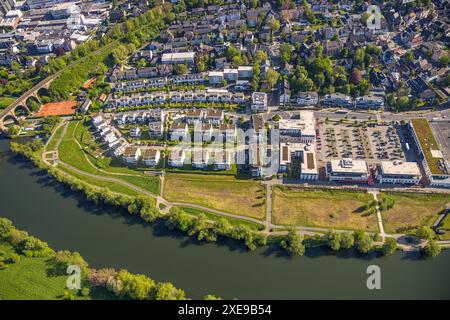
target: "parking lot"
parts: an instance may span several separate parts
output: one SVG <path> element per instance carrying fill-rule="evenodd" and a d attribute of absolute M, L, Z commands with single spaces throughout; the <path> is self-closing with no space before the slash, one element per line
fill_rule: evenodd
<path fill-rule="evenodd" d="M 396 126 L 390 125 L 382 125 L 374 124 L 364 125 L 364 123 L 324 121 L 317 124 L 318 135 L 317 138 L 317 148 L 319 165 L 325 165 L 326 162 L 332 159 L 350 158 L 354 159 L 365 160 L 371 165 L 383 160 L 405 160 L 403 139 L 399 137 Z"/>

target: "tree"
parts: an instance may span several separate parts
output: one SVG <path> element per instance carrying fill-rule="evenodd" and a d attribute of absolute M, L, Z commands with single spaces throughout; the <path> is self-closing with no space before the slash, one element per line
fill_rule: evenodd
<path fill-rule="evenodd" d="M 127 47 L 124 46 L 124 45 L 120 45 L 118 46 L 112 50 L 112 55 L 114 63 L 120 66 L 120 68 L 123 68 L 127 60 L 128 55 L 129 53 Z"/>
<path fill-rule="evenodd" d="M 447 67 L 450 61 L 450 57 L 447 55 L 445 55 L 439 58 L 439 62 L 442 67 Z"/>
<path fill-rule="evenodd" d="M 289 62 L 291 59 L 293 51 L 293 46 L 288 43 L 282 43 L 280 46 L 280 56 L 282 61 L 285 62 Z"/>
<path fill-rule="evenodd" d="M 144 275 L 136 274 L 138 275 L 132 274 L 126 270 L 121 270 L 118 275 L 118 279 L 122 284 L 123 286 L 120 294 L 128 297 L 132 299 L 138 299 L 140 300 L 149 299 L 150 290 L 154 288 L 156 284 L 153 280 Z"/>
<path fill-rule="evenodd" d="M 272 33 L 273 32 L 277 32 L 280 28 L 280 23 L 277 19 L 273 18 L 271 18 L 267 23 L 268 26 Z"/>
<path fill-rule="evenodd" d="M 10 235 L 9 234 L 13 227 L 12 226 L 12 222 L 9 220 L 5 218 L 0 218 L 0 240 L 1 238 L 5 238 Z"/>
<path fill-rule="evenodd" d="M 344 233 L 340 235 L 340 245 L 342 249 L 348 249 L 354 246 L 354 238 L 352 234 L 350 233 Z"/>
<path fill-rule="evenodd" d="M 261 50 L 257 50 L 254 56 L 254 60 L 255 62 L 259 62 L 259 63 L 264 60 L 267 60 L 268 58 L 267 53 Z"/>
<path fill-rule="evenodd" d="M 382 240 L 382 238 L 380 234 L 379 233 L 375 233 L 372 238 L 374 242 L 381 242 Z"/>
<path fill-rule="evenodd" d="M 396 100 L 396 104 L 395 104 L 399 110 L 405 110 L 409 109 L 410 102 L 408 97 L 406 96 L 401 96 Z"/>
<path fill-rule="evenodd" d="M 296 255 L 301 256 L 304 254 L 305 248 L 303 244 L 303 236 L 297 233 L 295 229 L 291 228 L 288 232 L 287 236 L 280 242 L 281 247 L 285 249 L 289 254 L 289 255 L 294 256 Z"/>
<path fill-rule="evenodd" d="M 372 238 L 367 234 L 362 231 L 355 231 L 354 236 L 356 249 L 361 253 L 369 253 L 372 248 Z"/>
<path fill-rule="evenodd" d="M 216 296 L 212 295 L 207 295 L 202 299 L 207 300 L 222 300 L 222 299 Z"/>
<path fill-rule="evenodd" d="M 364 59 L 365 53 L 363 48 L 357 48 L 355 52 L 353 58 L 353 65 L 362 68 L 364 68 Z"/>
<path fill-rule="evenodd" d="M 70 265 L 75 265 L 79 266 L 83 274 L 88 274 L 88 264 L 78 252 L 62 251 L 58 251 L 52 259 L 53 267 L 57 274 L 66 274 L 67 267 Z"/>
<path fill-rule="evenodd" d="M 350 75 L 350 79 L 353 84 L 358 84 L 360 83 L 362 78 L 361 71 L 357 68 L 353 68 L 353 69 Z"/>
<path fill-rule="evenodd" d="M 423 251 L 426 255 L 434 258 L 435 257 L 439 255 L 441 251 L 441 248 L 437 242 L 433 240 L 430 240 L 423 250 Z"/>
<path fill-rule="evenodd" d="M 383 248 L 382 248 L 384 256 L 385 255 L 389 255 L 393 253 L 394 253 L 397 248 L 397 242 L 395 238 L 389 238 L 391 237 L 387 238 L 386 239 L 384 245 L 383 243 Z"/>
<path fill-rule="evenodd" d="M 430 240 L 435 238 L 436 236 L 433 230 L 428 226 L 423 226 L 419 228 L 416 233 L 417 237 L 418 237 L 425 240 Z"/>
<path fill-rule="evenodd" d="M 330 230 L 326 235 L 327 243 L 330 248 L 335 251 L 339 250 L 341 248 L 341 244 L 340 240 L 341 240 L 340 234 L 337 233 Z"/>
<path fill-rule="evenodd" d="M 273 88 L 276 84 L 279 78 L 279 73 L 271 68 L 270 68 L 266 71 L 264 80 L 269 84 L 270 88 Z"/>
<path fill-rule="evenodd" d="M 175 63 L 174 68 L 175 73 L 181 75 L 179 74 L 184 74 L 188 73 L 189 69 L 190 68 L 186 65 L 188 64 L 176 64 Z"/>
<path fill-rule="evenodd" d="M 153 298 L 156 300 L 184 300 L 186 299 L 184 290 L 178 289 L 171 283 L 158 283 L 156 286 L 154 296 Z"/>

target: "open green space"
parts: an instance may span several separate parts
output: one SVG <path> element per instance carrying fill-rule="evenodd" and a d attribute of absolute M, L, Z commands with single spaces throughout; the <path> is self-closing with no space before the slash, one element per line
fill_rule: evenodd
<path fill-rule="evenodd" d="M 291 189 L 275 187 L 273 190 L 273 202 L 272 223 L 279 225 L 289 225 L 332 228 L 343 229 L 360 229 L 366 231 L 378 232 L 377 220 L 375 214 L 369 214 L 364 208 L 366 204 L 373 200 L 373 195 L 361 192 L 329 190 L 316 190 L 312 191 L 308 190 Z"/>
<path fill-rule="evenodd" d="M 400 232 L 416 228 L 425 225 L 431 226 L 436 220 L 441 212 L 450 205 L 450 195 L 407 193 L 381 193 L 378 198 L 381 200 L 387 195 L 395 201 L 394 206 L 390 209 L 382 211 L 383 222 L 386 232 L 391 233 Z"/>
<path fill-rule="evenodd" d="M 262 230 L 264 229 L 264 225 L 253 222 L 240 219 L 221 216 L 219 215 L 194 208 L 186 207 L 178 207 L 187 213 L 193 215 L 197 216 L 201 214 L 204 214 L 207 218 L 207 219 L 215 221 L 219 221 L 223 218 L 230 222 L 231 224 L 240 225 L 244 225 L 256 230 Z"/>
<path fill-rule="evenodd" d="M 260 183 L 250 180 L 242 180 L 229 176 L 225 176 L 205 174 L 189 174 L 167 173 L 165 177 L 164 196 L 167 200 L 174 202 L 183 202 L 201 205 L 218 210 L 239 215 L 251 217 L 259 219 L 263 219 L 265 214 L 265 189 Z"/>
<path fill-rule="evenodd" d="M 126 195 L 133 196 L 138 196 L 139 192 L 120 184 L 92 178 L 84 175 L 79 174 L 72 170 L 61 165 L 59 165 L 58 168 L 59 169 L 73 177 L 74 177 L 91 185 L 101 188 L 108 188 L 110 191 Z"/>
<path fill-rule="evenodd" d="M 58 127 L 53 135 L 53 136 L 47 145 L 46 151 L 55 151 L 57 146 L 58 141 L 60 140 L 62 136 L 64 131 L 65 125 L 61 125 L 63 126 Z"/>
<path fill-rule="evenodd" d="M 439 234 L 439 239 L 442 240 L 450 240 L 450 214 L 447 214 L 444 219 L 441 223 L 441 226 L 438 228 L 441 230 L 446 232 L 443 234 Z"/>
<path fill-rule="evenodd" d="M 0 109 L 4 109 L 14 102 L 17 98 L 5 96 L 1 97 L 0 98 Z"/>
<path fill-rule="evenodd" d="M 0 270 L 0 300 L 36 300 L 61 299 L 65 291 L 67 276 L 53 276 L 47 271 L 51 266 L 48 261 L 48 258 L 31 258 L 21 255 L 19 263 L 8 264 L 6 269 Z M 3 257 L 8 258 L 14 251 L 12 247 L 8 244 L 0 242 L 0 252 L 3 252 Z"/>

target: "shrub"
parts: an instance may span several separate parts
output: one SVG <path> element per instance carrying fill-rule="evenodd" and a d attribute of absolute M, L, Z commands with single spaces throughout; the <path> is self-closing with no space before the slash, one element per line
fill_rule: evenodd
<path fill-rule="evenodd" d="M 90 294 L 90 289 L 87 287 L 83 287 L 80 292 L 81 296 L 86 297 L 88 297 Z"/>
<path fill-rule="evenodd" d="M 12 253 L 7 261 L 8 263 L 13 264 L 19 263 L 21 259 L 20 255 L 13 253 L 13 255 Z"/>

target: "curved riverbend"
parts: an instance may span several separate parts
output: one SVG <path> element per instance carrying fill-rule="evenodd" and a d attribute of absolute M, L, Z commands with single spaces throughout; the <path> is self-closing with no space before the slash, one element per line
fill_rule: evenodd
<path fill-rule="evenodd" d="M 307 256 L 291 259 L 286 257 L 285 253 L 273 247 L 260 248 L 255 252 L 249 252 L 242 246 L 231 240 L 210 244 L 197 242 L 176 232 L 169 231 L 161 224 L 149 225 L 117 209 L 96 206 L 86 201 L 84 197 L 55 182 L 28 162 L 20 160 L 9 152 L 8 141 L 0 139 L 0 215 L 11 219 L 18 229 L 25 230 L 43 240 L 47 241 L 52 248 L 79 251 L 93 267 L 108 267 L 125 268 L 135 273 L 144 273 L 159 281 L 171 281 L 176 286 L 185 290 L 189 296 L 197 298 L 209 293 L 227 298 L 284 299 L 321 298 L 355 298 L 359 299 L 370 298 L 424 298 L 437 299 L 450 298 L 450 288 L 446 279 L 450 268 L 450 250 L 445 250 L 437 259 L 417 260 L 417 254 L 398 253 L 388 257 L 377 258 L 373 256 L 357 258 L 350 252 L 333 255 L 321 249 L 308 250 Z M 382 291 L 369 291 L 366 287 L 366 267 L 372 264 L 380 265 L 382 273 Z"/>

